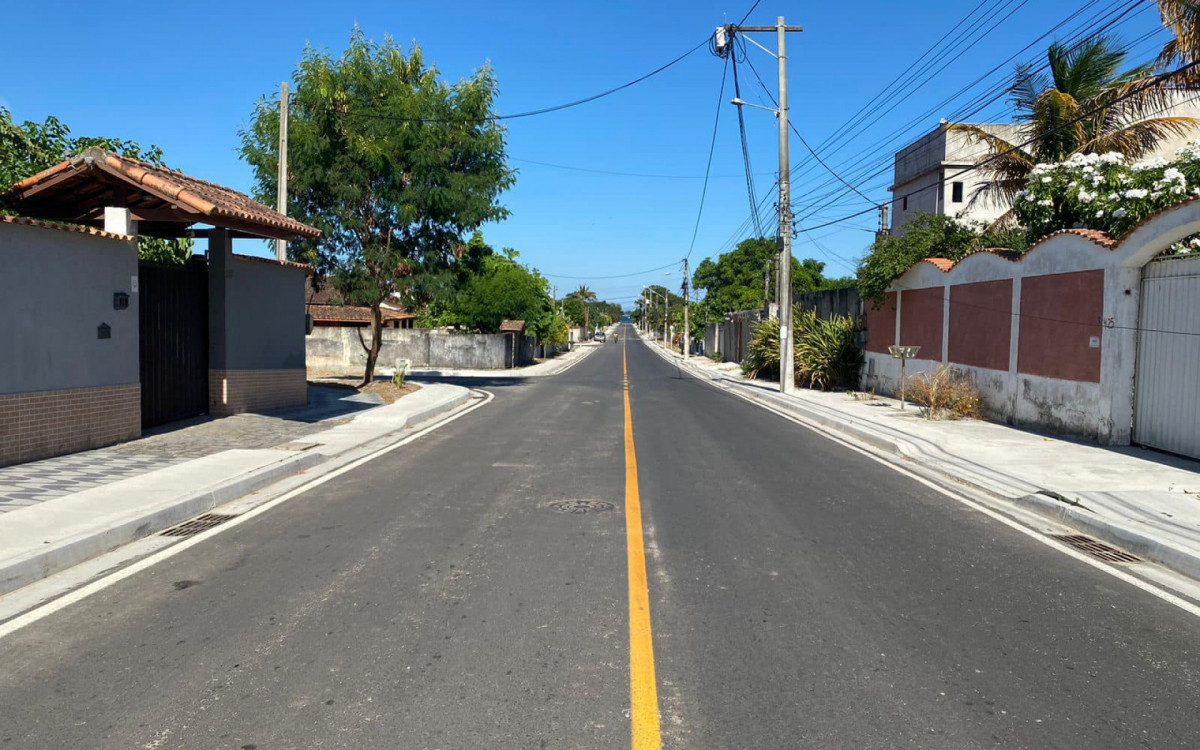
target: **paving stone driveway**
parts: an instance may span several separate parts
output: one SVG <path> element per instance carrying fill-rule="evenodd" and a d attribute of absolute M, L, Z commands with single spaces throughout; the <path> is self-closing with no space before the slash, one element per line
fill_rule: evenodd
<path fill-rule="evenodd" d="M 0 469 L 0 514 L 58 497 L 129 478 L 188 460 L 232 449 L 263 449 L 276 447 L 350 421 L 354 413 L 377 405 L 383 400 L 369 394 L 347 395 L 347 390 L 323 386 L 310 386 L 309 406 L 270 414 L 244 414 L 221 418 L 201 418 L 154 431 L 143 438 L 107 448 L 48 459 Z"/>
<path fill-rule="evenodd" d="M 48 500 L 135 476 L 169 466 L 184 460 L 152 456 L 126 455 L 96 451 L 53 458 L 0 469 L 0 514 Z"/>

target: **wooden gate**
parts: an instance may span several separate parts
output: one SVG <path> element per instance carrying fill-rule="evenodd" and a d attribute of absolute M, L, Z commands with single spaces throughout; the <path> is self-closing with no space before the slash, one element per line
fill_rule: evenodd
<path fill-rule="evenodd" d="M 140 361 L 142 427 L 147 428 L 206 413 L 208 408 L 207 267 L 203 257 L 195 257 L 185 265 L 166 265 L 143 261 L 139 265 Z"/>

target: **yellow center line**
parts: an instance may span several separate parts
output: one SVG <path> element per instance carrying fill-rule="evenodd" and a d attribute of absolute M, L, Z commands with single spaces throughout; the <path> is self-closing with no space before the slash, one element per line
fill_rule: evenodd
<path fill-rule="evenodd" d="M 641 510 L 638 483 L 636 454 L 633 436 L 625 339 L 622 339 L 623 394 L 624 398 L 624 435 L 626 474 L 625 499 L 629 606 L 630 652 L 631 725 L 633 750 L 661 750 L 660 722 L 654 659 L 648 586 L 646 570 Z"/>

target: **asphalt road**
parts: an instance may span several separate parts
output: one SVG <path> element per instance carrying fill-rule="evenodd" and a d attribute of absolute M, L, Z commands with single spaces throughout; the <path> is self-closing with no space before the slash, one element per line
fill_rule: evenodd
<path fill-rule="evenodd" d="M 418 440 L 0 640 L 0 748 L 630 748 L 630 625 L 626 538 L 622 342 L 610 343 L 561 375 L 518 383 L 490 382 L 494 402 Z M 635 340 L 626 350 L 664 748 L 1193 748 L 1200 746 L 1200 620 L 1036 541 L 836 443 L 682 374 Z M 553 503 L 611 502 L 612 511 L 560 513 Z"/>

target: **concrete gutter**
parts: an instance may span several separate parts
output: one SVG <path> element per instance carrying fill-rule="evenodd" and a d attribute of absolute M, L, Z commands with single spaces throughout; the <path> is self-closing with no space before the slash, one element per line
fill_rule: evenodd
<path fill-rule="evenodd" d="M 179 523 L 316 466 L 334 460 L 364 444 L 391 436 L 470 401 L 470 390 L 454 385 L 431 384 L 391 405 L 368 410 L 347 423 L 304 438 L 315 446 L 303 452 L 274 449 L 225 451 L 0 515 L 0 596 Z"/>
<path fill-rule="evenodd" d="M 1064 499 L 1055 491 L 1035 485 L 1021 478 L 953 455 L 931 442 L 894 429 L 860 420 L 820 405 L 789 398 L 763 386 L 721 373 L 712 373 L 672 352 L 650 345 L 665 359 L 684 368 L 691 374 L 727 389 L 737 389 L 742 397 L 784 411 L 802 422 L 851 438 L 881 452 L 895 456 L 905 461 L 905 468 L 940 486 L 952 490 L 967 488 L 982 492 L 995 499 L 1013 503 L 1100 540 L 1116 545 L 1145 559 L 1200 581 L 1200 542 L 1194 541 L 1200 532 L 1200 524 L 1193 525 L 1190 540 L 1186 533 L 1166 534 L 1160 527 L 1163 521 L 1153 518 L 1142 520 L 1130 517 L 1129 503 L 1120 503 L 1117 493 L 1081 492 Z M 1189 496 L 1172 493 L 1173 499 Z"/>

